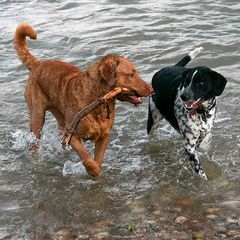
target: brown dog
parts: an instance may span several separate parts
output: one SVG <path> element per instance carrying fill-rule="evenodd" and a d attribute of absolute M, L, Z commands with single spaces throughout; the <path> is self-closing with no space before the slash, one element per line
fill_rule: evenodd
<path fill-rule="evenodd" d="M 131 90 L 129 94 L 121 94 L 116 97 L 122 101 L 128 101 L 134 104 L 140 104 L 142 96 L 147 97 L 152 91 L 151 86 L 141 79 L 136 68 L 129 60 L 121 56 L 115 55 L 109 55 L 104 57 L 84 71 L 71 64 L 56 60 L 40 61 L 29 52 L 26 43 L 26 36 L 36 40 L 37 34 L 28 24 L 24 23 L 19 25 L 15 32 L 14 43 L 17 54 L 21 61 L 30 71 L 29 77 L 25 91 L 25 99 L 29 107 L 30 121 L 30 129 L 35 135 L 38 140 L 41 136 L 41 132 L 45 119 L 45 112 L 50 111 L 55 117 L 58 123 L 60 129 L 66 130 L 78 112 L 98 98 L 103 96 L 115 87 L 123 87 Z M 80 157 L 88 173 L 93 176 L 99 175 L 102 166 L 103 158 L 109 139 L 109 135 L 114 122 L 115 112 L 115 99 L 108 101 L 108 113 L 107 115 L 105 106 L 100 106 L 81 120 L 71 139 L 70 144 Z M 94 159 L 89 155 L 82 142 L 82 141 L 90 140 L 95 142 Z"/>

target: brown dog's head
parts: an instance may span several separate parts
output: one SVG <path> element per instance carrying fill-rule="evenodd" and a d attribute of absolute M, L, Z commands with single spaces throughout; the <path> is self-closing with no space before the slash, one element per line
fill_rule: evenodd
<path fill-rule="evenodd" d="M 122 94 L 117 97 L 118 100 L 123 101 L 128 101 L 134 104 L 138 104 L 142 103 L 141 97 L 145 97 L 150 95 L 153 91 L 152 87 L 148 84 L 140 77 L 136 68 L 131 61 L 121 56 L 108 55 L 102 59 L 99 67 L 99 71 L 103 79 L 107 84 L 110 88 L 118 87 L 122 87 L 126 88 L 130 90 L 129 94 Z"/>

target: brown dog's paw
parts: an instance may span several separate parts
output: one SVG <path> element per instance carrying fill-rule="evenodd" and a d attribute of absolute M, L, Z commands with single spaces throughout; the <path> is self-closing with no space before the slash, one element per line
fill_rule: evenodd
<path fill-rule="evenodd" d="M 94 177 L 96 177 L 100 174 L 100 170 L 101 170 L 99 166 L 95 161 L 91 159 L 92 160 L 88 160 L 83 163 L 84 166 L 88 174 Z"/>
<path fill-rule="evenodd" d="M 31 144 L 29 148 L 30 151 L 34 154 L 36 154 L 39 148 L 39 140 L 35 141 L 37 142 Z"/>

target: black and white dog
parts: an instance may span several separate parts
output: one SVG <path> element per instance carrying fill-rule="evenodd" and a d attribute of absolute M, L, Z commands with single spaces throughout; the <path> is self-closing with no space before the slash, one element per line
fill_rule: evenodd
<path fill-rule="evenodd" d="M 182 59 L 174 66 L 166 67 L 158 71 L 153 77 L 152 84 L 155 94 L 149 98 L 149 108 L 147 126 L 147 130 L 148 134 L 152 134 L 158 128 L 160 120 L 164 117 L 179 133 L 183 134 L 185 143 L 185 149 L 189 156 L 191 165 L 198 175 L 207 180 L 207 177 L 201 165 L 197 156 L 196 149 L 200 144 L 204 138 L 210 131 L 212 127 L 216 111 L 216 96 L 221 95 L 225 87 L 227 80 L 220 74 L 205 66 L 190 68 L 185 68 L 186 64 L 197 57 L 204 49 L 200 47 L 191 52 Z"/>

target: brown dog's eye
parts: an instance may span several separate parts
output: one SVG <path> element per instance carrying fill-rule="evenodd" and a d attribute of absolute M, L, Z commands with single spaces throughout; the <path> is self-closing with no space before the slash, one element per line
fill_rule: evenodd
<path fill-rule="evenodd" d="M 130 77 L 134 77 L 134 73 L 132 72 L 133 73 L 129 73 L 128 76 Z"/>
<path fill-rule="evenodd" d="M 137 71 L 133 69 L 131 74 L 128 74 L 132 77 L 134 77 L 136 72 Z"/>

